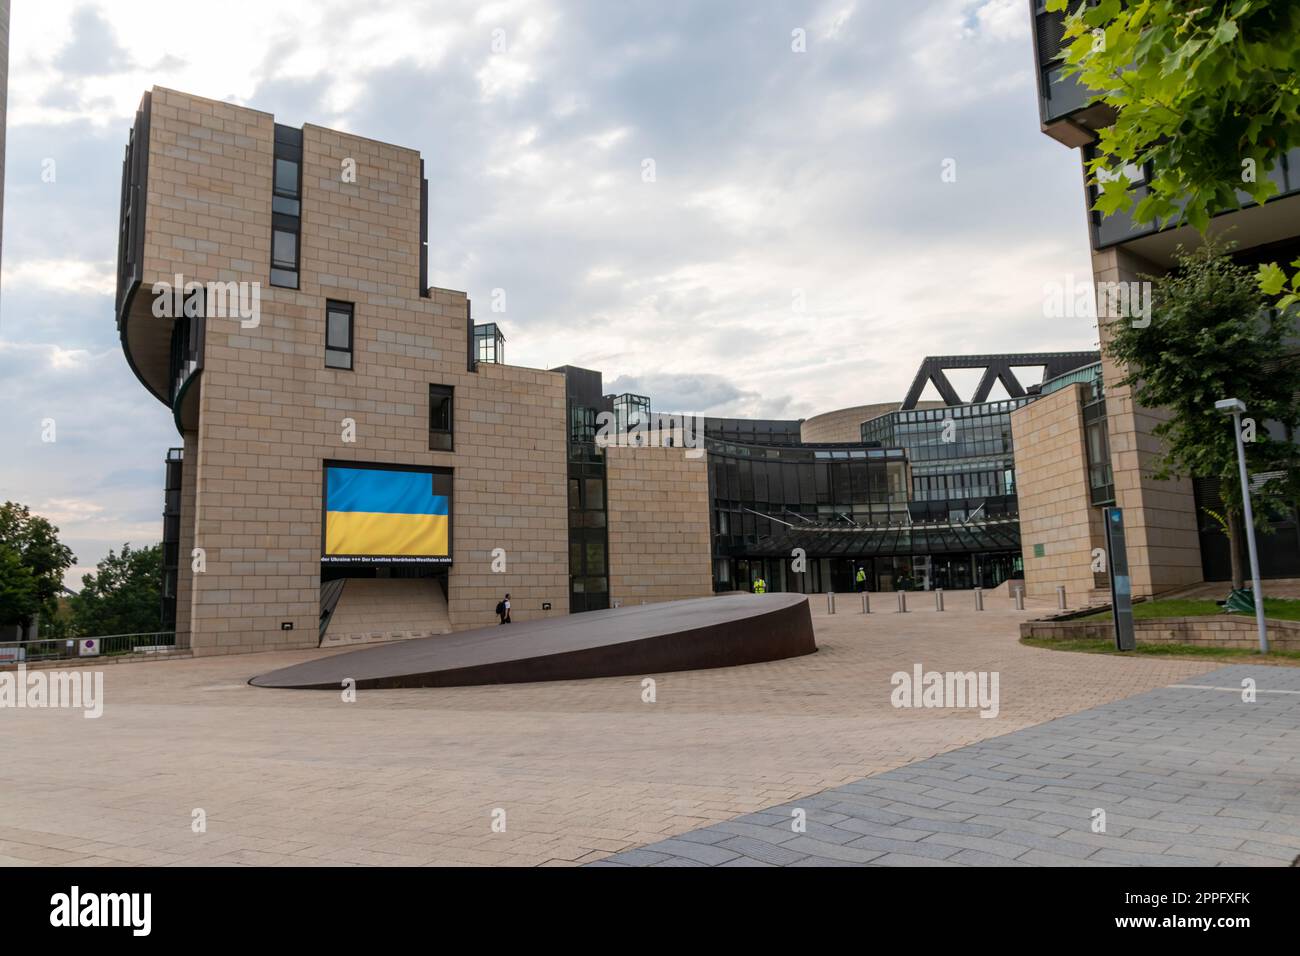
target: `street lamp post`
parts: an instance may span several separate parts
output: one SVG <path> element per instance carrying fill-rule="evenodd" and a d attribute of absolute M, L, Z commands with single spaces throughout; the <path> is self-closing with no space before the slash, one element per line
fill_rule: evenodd
<path fill-rule="evenodd" d="M 1247 407 L 1238 399 L 1230 398 L 1215 402 L 1216 411 L 1232 416 L 1243 501 L 1244 521 L 1247 539 L 1260 653 L 1267 653 L 1269 649 L 1264 610 L 1264 602 L 1261 583 L 1246 459 L 1241 430 L 1241 414 Z"/>

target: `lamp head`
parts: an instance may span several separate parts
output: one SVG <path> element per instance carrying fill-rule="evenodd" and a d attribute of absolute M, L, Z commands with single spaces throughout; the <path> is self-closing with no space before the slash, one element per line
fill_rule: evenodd
<path fill-rule="evenodd" d="M 1215 409 L 1221 413 L 1230 415 L 1236 413 L 1241 413 L 1245 412 L 1246 408 L 1245 404 L 1238 399 L 1233 398 L 1215 401 Z"/>

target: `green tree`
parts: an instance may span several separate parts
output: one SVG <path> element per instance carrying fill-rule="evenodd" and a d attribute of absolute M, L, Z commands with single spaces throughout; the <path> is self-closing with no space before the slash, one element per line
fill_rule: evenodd
<path fill-rule="evenodd" d="M 70 549 L 59 542 L 58 529 L 42 516 L 32 514 L 27 506 L 7 501 L 0 508 L 0 547 L 7 548 L 17 555 L 21 563 L 31 573 L 37 606 L 29 617 L 19 621 L 25 625 L 36 615 L 53 616 L 61 590 L 64 572 L 75 563 L 75 556 Z"/>
<path fill-rule="evenodd" d="M 23 562 L 18 552 L 6 544 L 0 542 L 0 624 L 28 624 L 37 613 L 39 608 L 35 578 L 30 569 Z"/>
<path fill-rule="evenodd" d="M 1241 192 L 1260 204 L 1278 191 L 1269 176 L 1286 152 L 1300 143 L 1300 0 L 1102 0 L 1088 5 L 1078 0 L 1048 0 L 1048 10 L 1073 9 L 1066 21 L 1065 69 L 1114 111 L 1114 123 L 1100 130 L 1089 174 L 1099 193 L 1095 208 L 1105 216 L 1124 209 L 1140 224 L 1186 221 L 1204 235 L 1215 212 L 1241 207 Z M 1300 301 L 1300 261 L 1295 259 L 1291 276 L 1275 263 L 1262 265 L 1256 279 L 1283 311 Z M 1102 178 L 1099 173 L 1149 164 L 1153 172 L 1145 197 L 1135 204 L 1124 175 Z"/>
<path fill-rule="evenodd" d="M 1161 479 L 1195 476 L 1219 478 L 1229 536 L 1234 587 L 1242 587 L 1242 502 L 1232 422 L 1213 408 L 1218 399 L 1239 398 L 1256 426 L 1245 445 L 1249 473 L 1272 476 L 1252 491 L 1257 526 L 1261 528 L 1300 497 L 1300 447 L 1291 441 L 1275 439 L 1265 430 L 1265 421 L 1277 422 L 1291 436 L 1300 428 L 1300 357 L 1289 354 L 1284 342 L 1291 330 L 1290 318 L 1270 308 L 1250 269 L 1232 262 L 1225 244 L 1210 240 L 1192 253 L 1178 250 L 1176 270 L 1153 280 L 1152 311 L 1149 327 L 1122 319 L 1111 324 L 1107 352 L 1128 370 L 1120 384 L 1132 386 L 1134 400 L 1143 406 L 1167 408 L 1173 416 L 1152 429 L 1164 446 L 1153 475 Z"/>
<path fill-rule="evenodd" d="M 127 542 L 119 554 L 112 551 L 98 563 L 96 573 L 83 575 L 81 592 L 69 600 L 73 631 L 81 635 L 101 635 L 152 632 L 160 628 L 162 567 L 162 545 L 158 544 L 135 550 Z"/>
<path fill-rule="evenodd" d="M 1092 171 L 1121 168 L 1126 164 L 1152 164 L 1154 173 L 1147 196 L 1132 209 L 1135 220 L 1144 223 L 1180 216 L 1203 233 L 1212 213 L 1239 206 L 1238 189 L 1261 203 L 1278 190 L 1266 177 L 1286 152 L 1300 142 L 1300 0 L 1104 0 L 1090 5 L 1076 0 L 1066 22 L 1065 69 L 1115 111 L 1114 123 L 1100 130 Z M 1129 208 L 1133 201 L 1122 180 L 1102 183 L 1098 208 L 1105 213 Z M 1071 0 L 1048 0 L 1048 9 L 1064 11 Z"/>

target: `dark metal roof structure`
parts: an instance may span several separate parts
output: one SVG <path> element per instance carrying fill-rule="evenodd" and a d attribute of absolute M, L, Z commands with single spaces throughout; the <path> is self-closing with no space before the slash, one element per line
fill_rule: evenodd
<path fill-rule="evenodd" d="M 928 555 L 951 553 L 1018 551 L 1022 545 L 1019 524 L 1015 518 L 998 518 L 981 521 L 864 527 L 842 526 L 789 527 L 740 549 L 745 556 L 788 558 L 796 547 L 802 549 L 809 558 L 817 558 Z"/>
<path fill-rule="evenodd" d="M 980 403 L 988 400 L 993 385 L 1000 380 L 1010 398 L 1021 398 L 1027 393 L 1012 371 L 1013 367 L 1044 366 L 1043 382 L 1080 367 L 1096 363 L 1100 360 L 1099 352 L 1078 352 L 1014 353 L 966 356 L 931 356 L 924 359 L 900 408 L 905 411 L 915 409 L 927 383 L 933 383 L 945 403 L 951 406 L 967 404 L 959 395 L 945 374 L 945 370 L 979 368 L 985 372 L 968 403 Z"/>

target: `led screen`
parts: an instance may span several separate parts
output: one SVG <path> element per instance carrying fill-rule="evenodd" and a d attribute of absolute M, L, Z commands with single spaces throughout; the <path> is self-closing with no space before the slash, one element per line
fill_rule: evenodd
<path fill-rule="evenodd" d="M 451 474 L 427 469 L 330 464 L 325 466 L 323 562 L 341 564 L 450 563 L 450 518 Z"/>

